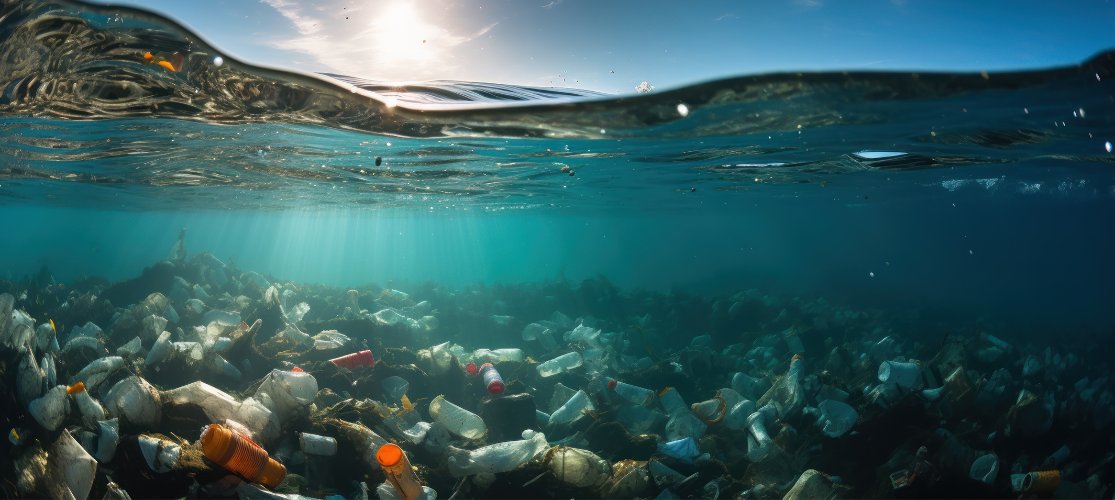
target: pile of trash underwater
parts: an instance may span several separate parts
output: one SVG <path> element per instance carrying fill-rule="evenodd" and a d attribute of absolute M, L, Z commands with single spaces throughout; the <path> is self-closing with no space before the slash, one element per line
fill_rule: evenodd
<path fill-rule="evenodd" d="M 205 252 L 187 255 L 183 232 L 168 256 L 133 279 L 115 283 L 86 275 L 65 286 L 45 272 L 18 282 L 0 281 L 0 379 L 10 430 L 2 471 L 5 496 L 64 498 L 344 498 L 731 498 L 944 497 L 1109 498 L 1115 465 L 1115 403 L 1107 364 L 1091 361 L 1085 345 L 1012 345 L 1009 333 L 958 324 L 935 332 L 905 315 L 748 291 L 705 298 L 679 292 L 621 291 L 605 279 L 465 287 L 458 291 L 433 283 L 347 289 L 286 282 L 226 263 Z"/>

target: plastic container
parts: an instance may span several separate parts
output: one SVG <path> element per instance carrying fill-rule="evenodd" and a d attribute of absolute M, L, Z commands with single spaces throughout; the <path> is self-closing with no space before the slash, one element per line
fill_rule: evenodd
<path fill-rule="evenodd" d="M 767 431 L 767 427 L 775 422 L 782 411 L 777 404 L 772 402 L 758 410 L 747 418 L 747 427 L 750 432 L 749 439 L 749 448 L 747 454 L 748 459 L 753 462 L 757 462 L 766 456 L 770 449 L 773 445 L 773 441 Z"/>
<path fill-rule="evenodd" d="M 609 381 L 607 387 L 612 390 L 623 399 L 633 404 L 644 406 L 648 406 L 654 402 L 654 391 L 622 382 L 613 379 Z"/>
<path fill-rule="evenodd" d="M 914 390 L 920 388 L 923 384 L 921 367 L 915 363 L 888 361 L 883 361 L 880 365 L 878 371 L 878 377 L 879 381 L 885 384 L 894 384 L 910 390 Z"/>
<path fill-rule="evenodd" d="M 499 396 L 504 392 L 505 386 L 502 378 L 492 363 L 486 363 L 480 367 L 480 374 L 482 377 L 488 393 L 494 396 Z"/>
<path fill-rule="evenodd" d="M 302 452 L 308 455 L 327 456 L 332 456 L 336 454 L 337 450 L 337 443 L 335 438 L 306 433 L 300 433 L 299 438 L 299 444 Z"/>
<path fill-rule="evenodd" d="M 675 441 L 689 437 L 699 439 L 707 429 L 707 425 L 695 416 L 675 389 L 669 388 L 659 394 L 659 400 L 670 416 L 666 426 L 666 436 L 669 441 Z"/>
<path fill-rule="evenodd" d="M 242 376 L 241 371 L 222 357 L 222 356 L 215 354 L 212 359 L 212 367 L 217 374 L 230 378 L 234 380 L 239 380 Z"/>
<path fill-rule="evenodd" d="M 281 427 L 278 417 L 255 398 L 247 398 L 242 401 L 238 401 L 230 395 L 199 381 L 178 388 L 163 392 L 161 396 L 162 400 L 176 404 L 192 403 L 200 406 L 212 422 L 226 422 L 230 420 L 237 422 L 237 427 L 232 428 L 250 439 L 268 443 L 279 436 Z"/>
<path fill-rule="evenodd" d="M 447 430 L 451 433 L 469 439 L 475 439 L 484 435 L 487 430 L 485 423 L 479 416 L 445 400 L 444 396 L 439 395 L 429 404 L 429 414 Z"/>
<path fill-rule="evenodd" d="M 384 471 L 387 482 L 393 486 L 402 498 L 409 500 L 417 499 L 423 492 L 422 486 L 408 458 L 401 448 L 394 444 L 386 444 L 378 449 L 376 456 L 377 461 Z"/>
<path fill-rule="evenodd" d="M 833 400 L 826 400 L 818 405 L 818 409 L 821 415 L 817 422 L 827 436 L 834 438 L 839 437 L 852 428 L 858 419 L 858 413 L 850 406 L 844 403 Z"/>
<path fill-rule="evenodd" d="M 583 365 L 583 359 L 581 355 L 575 352 L 571 352 L 537 365 L 538 373 L 543 377 L 549 377 Z"/>
<path fill-rule="evenodd" d="M 143 435 L 138 440 L 142 453 L 152 471 L 159 473 L 165 473 L 178 468 L 179 458 L 181 454 L 181 447 L 175 443 L 155 438 L 151 436 Z"/>
<path fill-rule="evenodd" d="M 995 479 L 999 471 L 1000 465 L 998 458 L 992 454 L 988 454 L 976 459 L 970 468 L 969 474 L 972 479 L 978 480 L 990 485 L 994 484 Z"/>
<path fill-rule="evenodd" d="M 558 480 L 573 488 L 593 488 L 603 485 L 609 478 L 611 474 L 611 468 L 606 461 L 590 451 L 581 449 L 562 447 L 553 453 L 549 463 L 549 469 Z"/>
<path fill-rule="evenodd" d="M 691 437 L 686 437 L 684 439 L 673 441 L 658 445 L 658 451 L 676 459 L 680 460 L 686 463 L 690 463 L 700 455 L 696 441 Z"/>
<path fill-rule="evenodd" d="M 336 365 L 342 367 L 352 370 L 362 366 L 370 367 L 374 365 L 375 361 L 373 354 L 370 350 L 359 351 L 359 352 L 331 359 L 330 361 Z"/>
<path fill-rule="evenodd" d="M 202 432 L 200 440 L 205 456 L 210 460 L 250 481 L 259 483 L 271 489 L 279 485 L 286 476 L 287 472 L 285 467 L 270 457 L 262 447 L 218 424 L 211 424 Z"/>
<path fill-rule="evenodd" d="M 266 376 L 263 382 L 256 391 L 257 397 L 261 392 L 267 394 L 272 402 L 270 409 L 276 414 L 280 423 L 284 423 L 294 416 L 295 412 L 310 404 L 318 391 L 318 385 L 315 378 L 310 373 L 286 371 L 275 369 Z M 262 402 L 266 405 L 266 401 L 261 399 Z"/>
<path fill-rule="evenodd" d="M 118 382 L 109 392 L 103 401 L 111 417 L 120 418 L 120 422 L 143 427 L 157 427 L 161 419 L 161 400 L 159 392 L 143 379 L 137 376 L 132 376 Z"/>
<path fill-rule="evenodd" d="M 72 382 L 76 383 L 79 382 L 83 383 L 86 388 L 93 389 L 98 384 L 116 371 L 124 367 L 125 361 L 122 357 L 116 356 L 111 356 L 98 359 L 92 362 L 81 370 L 73 377 Z"/>
<path fill-rule="evenodd" d="M 31 402 L 28 406 L 28 410 L 37 422 L 46 429 L 50 431 L 55 431 L 64 419 L 69 409 L 69 405 L 66 387 L 59 385 L 49 391 L 42 397 Z"/>
<path fill-rule="evenodd" d="M 1051 498 L 1060 486 L 1061 478 L 1061 471 L 1057 470 L 1052 471 L 1030 472 L 1022 480 L 1022 491 L 1045 498 Z"/>
<path fill-rule="evenodd" d="M 399 402 L 409 389 L 409 382 L 402 378 L 397 376 L 392 376 L 381 381 L 381 384 L 386 392 L 390 397 L 392 402 Z"/>
<path fill-rule="evenodd" d="M 595 409 L 587 393 L 583 390 L 579 390 L 564 404 L 550 415 L 548 424 L 551 426 L 571 424 L 582 417 L 585 411 L 590 411 Z"/>
<path fill-rule="evenodd" d="M 79 382 L 72 386 L 68 387 L 66 392 L 75 399 L 82 414 L 89 423 L 95 425 L 94 423 L 105 419 L 105 412 L 102 406 L 94 399 L 90 396 L 83 383 Z"/>
<path fill-rule="evenodd" d="M 402 500 L 404 499 L 393 486 L 385 482 L 378 485 L 376 489 L 376 495 L 379 500 Z M 437 496 L 437 492 L 433 489 L 427 486 L 423 486 L 421 495 L 415 499 L 408 500 L 436 500 Z M 366 500 L 369 498 L 365 489 L 364 496 L 357 496 L 356 500 Z"/>
<path fill-rule="evenodd" d="M 499 443 L 468 451 L 451 447 L 447 452 L 452 454 L 448 459 L 449 471 L 453 477 L 460 477 L 482 473 L 499 473 L 509 471 L 529 461 L 535 456 L 549 447 L 544 434 L 527 429 L 522 435 L 524 440 Z"/>
<path fill-rule="evenodd" d="M 475 363 L 470 362 L 465 367 L 465 372 L 472 376 L 479 374 L 479 369 Z"/>

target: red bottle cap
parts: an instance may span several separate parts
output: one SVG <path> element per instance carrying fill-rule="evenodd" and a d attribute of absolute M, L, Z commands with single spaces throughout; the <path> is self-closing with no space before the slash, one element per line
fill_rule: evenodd
<path fill-rule="evenodd" d="M 298 367 L 295 367 L 290 371 L 295 372 L 303 372 L 305 371 Z"/>
<path fill-rule="evenodd" d="M 476 375 L 479 371 L 476 364 L 474 363 L 468 363 L 466 366 L 466 372 L 471 375 Z"/>
<path fill-rule="evenodd" d="M 613 379 L 609 381 L 607 385 L 608 389 L 615 389 L 615 388 L 617 385 L 617 381 Z"/>

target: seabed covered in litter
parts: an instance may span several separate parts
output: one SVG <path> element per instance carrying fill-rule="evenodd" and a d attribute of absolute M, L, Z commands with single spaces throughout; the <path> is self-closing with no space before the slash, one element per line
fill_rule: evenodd
<path fill-rule="evenodd" d="M 896 312 L 849 309 L 825 298 L 779 296 L 751 290 L 711 297 L 619 289 L 604 279 L 447 288 L 435 283 L 339 288 L 291 282 L 234 267 L 205 252 L 188 255 L 182 238 L 167 257 L 132 279 L 112 284 L 95 276 L 58 284 L 46 273 L 16 282 L 0 280 L 0 349 L 5 417 L 11 428 L 2 466 L 7 497 L 100 498 L 596 498 L 1111 497 L 1114 449 L 1110 428 L 1115 412 L 1108 365 L 1077 345 L 1012 345 L 1009 333 L 953 323 L 935 339 L 911 331 L 912 319 Z"/>

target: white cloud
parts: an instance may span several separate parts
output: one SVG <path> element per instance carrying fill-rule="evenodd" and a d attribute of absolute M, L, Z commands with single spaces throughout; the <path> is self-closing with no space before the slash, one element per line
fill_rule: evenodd
<path fill-rule="evenodd" d="M 347 75 L 385 81 L 417 80 L 446 77 L 457 64 L 454 60 L 454 49 L 486 33 L 499 23 L 495 22 L 472 34 L 463 34 L 431 22 L 423 14 L 433 9 L 421 10 L 411 1 L 379 2 L 367 7 L 357 7 L 345 0 L 318 0 L 315 7 L 308 7 L 293 0 L 261 0 L 293 23 L 297 36 L 269 42 L 274 47 L 310 55 L 319 63 Z"/>
<path fill-rule="evenodd" d="M 565 0 L 552 0 L 550 3 L 542 6 L 543 8 L 550 9 L 559 4 L 560 4 Z"/>
<path fill-rule="evenodd" d="M 718 21 L 726 19 L 731 19 L 738 18 L 738 16 L 734 14 L 728 13 L 730 14 L 725 14 L 720 16 L 715 19 L 715 21 Z"/>

